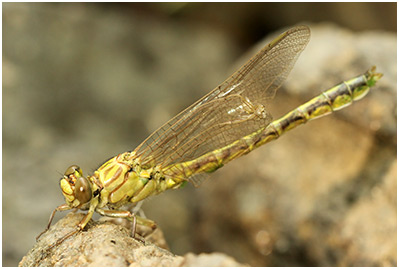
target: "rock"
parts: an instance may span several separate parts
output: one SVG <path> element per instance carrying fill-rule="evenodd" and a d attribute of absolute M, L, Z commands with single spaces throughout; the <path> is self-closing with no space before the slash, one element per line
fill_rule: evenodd
<path fill-rule="evenodd" d="M 147 267 L 164 266 L 243 266 L 232 258 L 220 253 L 204 254 L 197 255 L 190 253 L 183 257 L 175 255 L 160 246 L 164 246 L 164 239 L 161 232 L 157 228 L 158 236 L 148 235 L 144 237 L 145 243 L 131 237 L 128 230 L 124 226 L 108 222 L 101 223 L 91 220 L 83 232 L 76 234 L 57 245 L 50 247 L 54 242 L 75 229 L 76 225 L 82 218 L 84 214 L 69 213 L 66 217 L 62 219 L 53 226 L 44 234 L 30 251 L 21 261 L 18 266 L 26 267 L 37 266 L 88 267 L 125 267 L 130 266 L 134 267 L 143 266 Z"/>

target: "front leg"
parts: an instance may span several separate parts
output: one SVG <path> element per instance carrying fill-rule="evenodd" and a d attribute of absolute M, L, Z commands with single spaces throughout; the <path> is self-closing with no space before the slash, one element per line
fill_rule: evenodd
<path fill-rule="evenodd" d="M 84 228 L 92 217 L 94 212 L 95 211 L 98 204 L 98 198 L 96 197 L 92 199 L 91 200 L 89 209 L 87 213 L 84 217 L 79 223 L 76 227 L 76 229 L 65 235 L 61 238 L 59 238 L 56 242 L 49 246 L 48 250 L 52 249 L 54 247 L 59 245 L 64 241 L 70 237 L 76 234 L 84 229 Z M 56 208 L 55 212 L 57 210 Z"/>
<path fill-rule="evenodd" d="M 54 209 L 54 210 L 50 216 L 48 224 L 44 231 L 39 234 L 36 238 L 36 241 L 46 232 L 48 231 L 51 225 L 51 224 L 56 212 L 61 211 L 69 210 L 72 209 L 71 207 L 66 204 L 63 204 Z"/>
<path fill-rule="evenodd" d="M 156 223 L 151 220 L 140 217 L 135 214 L 125 210 L 106 210 L 98 208 L 96 210 L 100 215 L 116 218 L 124 218 L 132 222 L 132 237 L 136 239 L 139 239 L 135 237 L 136 231 L 136 225 L 138 224 L 146 226 L 151 228 L 154 230 L 156 227 Z"/>

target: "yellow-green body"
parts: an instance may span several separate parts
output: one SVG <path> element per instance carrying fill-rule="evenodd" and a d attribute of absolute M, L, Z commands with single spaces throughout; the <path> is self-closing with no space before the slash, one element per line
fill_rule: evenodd
<path fill-rule="evenodd" d="M 381 78 L 382 74 L 376 73 L 374 67 L 364 74 L 342 83 L 330 89 L 274 121 L 266 109 L 268 102 L 272 99 L 310 38 L 310 29 L 305 26 L 299 26 L 289 30 L 278 37 L 257 54 L 250 61 L 218 87 L 161 127 L 134 150 L 120 154 L 110 159 L 102 165 L 90 176 L 84 177 L 81 169 L 75 165 L 68 168 L 60 182 L 61 187 L 66 203 L 56 208 L 53 212 L 46 230 L 49 228 L 55 212 L 76 208 L 89 211 L 74 232 L 68 234 L 54 244 L 57 244 L 84 228 L 95 212 L 105 216 L 122 217 L 132 221 L 134 236 L 136 222 L 155 228 L 155 222 L 137 216 L 129 211 L 119 210 L 120 207 L 128 203 L 136 203 L 152 195 L 158 194 L 166 190 L 179 188 L 188 181 L 196 182 L 195 178 L 199 175 L 213 172 L 227 163 L 279 137 L 288 131 L 310 120 L 318 118 L 345 107 L 365 96 L 373 85 Z"/>
<path fill-rule="evenodd" d="M 288 131 L 306 122 L 329 114 L 345 107 L 365 96 L 381 75 L 371 69 L 366 73 L 350 80 L 344 82 L 323 93 L 266 126 L 251 134 L 243 137 L 222 148 L 214 150 L 195 159 L 166 167 L 156 166 L 144 169 L 140 165 L 140 161 L 135 158 L 135 152 L 125 152 L 112 158 L 99 167 L 89 179 L 100 190 L 97 208 L 107 207 L 112 209 L 118 208 L 127 203 L 136 203 L 152 195 L 158 194 L 168 189 L 176 189 L 191 177 L 196 174 L 213 172 L 228 162 L 248 153 L 262 145 L 276 139 Z M 164 169 L 169 171 L 167 175 L 163 174 Z"/>

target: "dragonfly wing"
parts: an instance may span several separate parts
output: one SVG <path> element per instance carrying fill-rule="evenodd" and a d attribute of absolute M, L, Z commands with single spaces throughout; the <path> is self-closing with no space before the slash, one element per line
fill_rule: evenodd
<path fill-rule="evenodd" d="M 141 161 L 142 167 L 158 165 L 162 167 L 181 162 L 195 159 L 204 154 L 222 147 L 269 124 L 272 120 L 272 116 L 267 111 L 268 104 L 291 70 L 296 60 L 309 41 L 310 31 L 307 26 L 298 26 L 287 31 L 266 46 L 246 64 L 215 89 L 179 114 L 161 127 L 135 149 L 134 153 Z"/>

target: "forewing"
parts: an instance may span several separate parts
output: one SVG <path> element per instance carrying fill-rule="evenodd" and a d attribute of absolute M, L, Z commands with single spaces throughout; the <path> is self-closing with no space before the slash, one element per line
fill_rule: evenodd
<path fill-rule="evenodd" d="M 135 149 L 135 156 L 140 158 L 143 167 L 157 165 L 164 167 L 173 164 L 195 159 L 206 153 L 225 146 L 238 139 L 268 125 L 272 120 L 272 116 L 267 111 L 268 102 L 275 96 L 276 91 L 281 85 L 291 70 L 296 60 L 307 44 L 310 37 L 310 29 L 305 26 L 298 26 L 287 31 L 271 42 L 252 58 L 241 68 L 215 89 L 179 114 L 162 126 Z M 262 113 L 255 113 L 254 108 L 263 108 Z"/>

